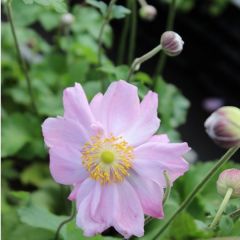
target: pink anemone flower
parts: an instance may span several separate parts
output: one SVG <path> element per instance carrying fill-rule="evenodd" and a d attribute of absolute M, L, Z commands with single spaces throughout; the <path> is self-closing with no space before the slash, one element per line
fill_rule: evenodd
<path fill-rule="evenodd" d="M 162 202 L 166 185 L 163 173 L 166 169 L 172 183 L 188 169 L 188 164 L 182 156 L 189 150 L 187 143 L 170 143 L 167 135 L 153 135 L 159 128 L 160 121 L 157 115 L 158 97 L 156 93 L 149 91 L 142 101 L 139 100 L 137 88 L 133 85 L 122 80 L 111 83 L 105 94 L 98 93 L 89 104 L 83 89 L 77 82 L 74 87 L 70 87 L 64 90 L 63 98 L 64 110 L 64 117 L 49 118 L 44 121 L 42 127 L 45 143 L 49 147 L 50 163 L 50 171 L 55 181 L 61 184 L 74 186 L 68 199 L 76 201 L 77 211 L 76 221 L 78 226 L 83 229 L 85 236 L 92 236 L 112 227 L 126 238 L 134 235 L 139 237 L 144 235 L 144 214 L 160 219 L 164 217 Z"/>

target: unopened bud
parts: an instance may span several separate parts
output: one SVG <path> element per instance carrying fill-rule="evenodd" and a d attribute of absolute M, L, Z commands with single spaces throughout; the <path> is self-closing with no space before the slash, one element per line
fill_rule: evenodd
<path fill-rule="evenodd" d="M 236 107 L 226 106 L 220 108 L 211 114 L 209 118 L 205 121 L 205 125 L 206 131 L 211 138 L 219 145 L 225 148 L 228 148 L 236 146 L 240 146 L 240 109 Z"/>
<path fill-rule="evenodd" d="M 157 14 L 157 10 L 154 6 L 150 5 L 146 5 L 140 8 L 140 12 L 139 13 L 141 18 L 145 20 L 150 21 L 154 20 Z"/>
<path fill-rule="evenodd" d="M 61 23 L 65 26 L 70 26 L 74 21 L 74 17 L 71 13 L 67 13 L 63 15 L 62 14 Z"/>
<path fill-rule="evenodd" d="M 180 54 L 183 49 L 183 45 L 184 43 L 180 35 L 175 32 L 171 31 L 167 31 L 162 34 L 160 42 L 165 53 L 169 56 L 176 56 Z"/>
<path fill-rule="evenodd" d="M 217 190 L 220 195 L 225 196 L 226 193 L 229 188 L 233 189 L 231 197 L 234 198 L 239 198 L 240 196 L 240 170 L 238 169 L 228 169 L 226 170 L 225 170 L 220 174 L 218 179 L 217 182 Z"/>

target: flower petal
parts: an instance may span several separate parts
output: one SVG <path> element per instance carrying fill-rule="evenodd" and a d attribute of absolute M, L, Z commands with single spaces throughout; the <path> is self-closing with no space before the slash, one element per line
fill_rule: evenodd
<path fill-rule="evenodd" d="M 81 156 L 81 152 L 76 149 L 72 147 L 68 146 L 64 146 L 66 147 L 56 147 L 50 148 L 49 152 L 50 156 L 50 171 L 55 181 L 62 184 L 70 185 L 75 184 L 81 182 L 87 178 L 89 174 L 88 173 L 84 168 L 82 165 Z"/>
<path fill-rule="evenodd" d="M 100 120 L 106 129 L 108 134 L 112 133 L 116 136 L 125 130 L 125 129 L 130 127 L 136 120 L 138 116 L 140 108 L 140 104 L 136 87 L 124 81 L 120 80 L 111 84 L 106 92 L 103 97 L 101 107 L 101 114 L 99 114 Z"/>
<path fill-rule="evenodd" d="M 152 180 L 164 187 L 166 186 L 163 171 L 166 170 L 170 178 L 171 184 L 180 176 L 184 174 L 188 169 L 188 164 L 182 157 L 183 154 L 190 150 L 187 143 L 165 143 L 149 142 L 136 148 L 134 153 L 135 157 L 133 164 L 133 169 L 140 175 L 147 178 Z"/>
<path fill-rule="evenodd" d="M 77 225 L 84 230 L 84 235 L 88 237 L 93 236 L 104 231 L 108 226 L 101 218 L 98 214 L 96 216 L 96 212 L 99 208 L 98 207 L 100 203 L 101 195 L 101 189 L 99 185 L 101 185 L 99 183 L 89 178 L 82 183 L 77 194 L 77 207 L 78 211 L 77 216 Z M 108 205 L 106 209 L 99 209 L 102 211 L 109 209 Z"/>
<path fill-rule="evenodd" d="M 60 117 L 56 118 L 47 118 L 42 125 L 42 129 L 44 137 L 44 141 L 48 147 L 64 147 L 67 145 L 69 145 L 78 149 L 80 149 L 88 140 L 89 142 L 89 137 L 87 132 L 79 123 L 69 119 L 61 118 L 63 117 Z"/>
<path fill-rule="evenodd" d="M 131 235 L 142 236 L 143 232 L 144 219 L 143 210 L 137 195 L 131 186 L 127 181 L 120 183 L 114 183 L 106 185 L 102 185 L 98 182 L 92 180 L 86 180 L 81 185 L 77 197 L 78 214 L 77 217 L 77 225 L 83 229 L 85 236 L 92 236 L 103 231 L 112 226 L 126 238 L 130 237 Z M 95 184 L 91 183 L 95 182 Z"/>
<path fill-rule="evenodd" d="M 139 175 L 134 171 L 131 171 L 128 180 L 134 189 L 137 193 L 142 205 L 145 214 L 149 215 L 156 218 L 163 218 L 164 214 L 163 211 L 162 202 L 164 193 L 163 191 L 163 187 L 156 183 L 151 180 L 144 178 Z"/>
<path fill-rule="evenodd" d="M 87 99 L 83 89 L 81 85 L 77 83 L 76 82 L 74 87 L 65 88 L 63 96 L 64 112 L 64 117 L 67 118 L 73 119 L 81 123 L 81 125 L 87 129 L 89 128 L 91 124 L 94 120 L 94 117 L 90 109 L 90 107 Z"/>
<path fill-rule="evenodd" d="M 100 118 L 101 114 L 101 107 L 103 96 L 103 94 L 101 93 L 97 93 L 99 94 L 95 95 L 90 104 L 90 107 L 92 112 L 96 119 L 100 119 L 101 117 Z"/>
<path fill-rule="evenodd" d="M 155 135 L 151 137 L 148 141 L 148 142 L 152 142 L 165 143 L 169 143 L 170 140 L 169 139 L 167 135 L 168 134 L 162 134 L 158 135 Z"/>
<path fill-rule="evenodd" d="M 132 235 L 138 236 L 139 237 L 143 236 L 144 232 L 144 216 L 142 207 L 137 195 L 135 191 L 131 185 L 126 181 L 121 182 L 123 183 L 119 183 L 115 186 L 117 186 L 117 202 L 115 202 L 114 206 L 113 204 L 115 213 L 114 216 L 114 228 L 126 238 L 128 238 Z"/>
<path fill-rule="evenodd" d="M 141 103 L 140 110 L 140 114 L 134 123 L 134 124 L 131 125 L 130 129 L 128 129 L 123 133 L 122 134 L 123 138 L 130 144 L 134 146 L 137 146 L 143 143 L 147 140 L 156 132 L 159 127 L 160 123 L 160 121 L 157 115 L 158 99 L 158 98 L 157 94 L 151 91 L 149 91 L 147 95 L 146 95 Z"/>

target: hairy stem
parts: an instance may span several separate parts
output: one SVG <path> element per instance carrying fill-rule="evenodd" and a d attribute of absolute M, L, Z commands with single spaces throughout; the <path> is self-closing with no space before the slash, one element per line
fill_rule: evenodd
<path fill-rule="evenodd" d="M 133 60 L 135 51 L 136 43 L 136 39 L 137 23 L 137 5 L 136 0 L 132 0 L 131 6 L 132 14 L 131 24 L 130 39 L 128 59 L 128 64 L 131 64 L 132 60 Z"/>
<path fill-rule="evenodd" d="M 101 67 L 102 61 L 102 39 L 105 28 L 109 22 L 111 17 L 111 14 L 113 6 L 116 2 L 118 0 L 111 0 L 108 6 L 106 14 L 104 18 L 102 26 L 101 26 L 98 38 L 98 65 L 100 65 Z"/>
<path fill-rule="evenodd" d="M 54 240 L 58 240 L 59 238 L 60 232 L 63 226 L 68 223 L 72 221 L 75 215 L 75 205 L 72 201 L 72 211 L 71 209 L 72 213 L 71 214 L 67 219 L 62 222 L 61 222 L 56 231 L 55 235 Z"/>
<path fill-rule="evenodd" d="M 176 13 L 176 0 L 172 0 L 170 5 L 169 8 L 167 20 L 166 29 L 168 31 L 173 29 L 174 21 Z M 162 75 L 162 73 L 166 63 L 167 55 L 163 52 L 162 52 L 159 57 L 159 58 L 155 72 L 155 79 L 158 75 Z M 156 81 L 158 80 L 155 80 L 154 84 L 154 88 L 155 88 L 157 84 Z"/>
<path fill-rule="evenodd" d="M 130 69 L 129 72 L 127 79 L 127 81 L 130 81 L 133 73 L 138 70 L 139 70 L 140 67 L 142 63 L 148 60 L 158 53 L 162 48 L 162 47 L 163 46 L 159 45 L 147 53 L 140 57 L 135 59 L 132 64 Z"/>
<path fill-rule="evenodd" d="M 130 17 L 131 16 L 127 16 L 125 19 L 124 25 L 120 38 L 120 42 L 119 46 L 118 51 L 117 63 L 118 65 L 123 63 L 124 55 L 126 48 L 126 41 L 129 29 Z M 130 8 L 131 6 L 131 0 L 128 0 L 127 3 L 127 8 Z"/>
<path fill-rule="evenodd" d="M 228 188 L 228 189 L 222 202 L 216 214 L 216 215 L 213 220 L 209 227 L 213 229 L 217 224 L 219 222 L 223 212 L 224 212 L 225 208 L 226 208 L 227 204 L 229 201 L 231 197 L 233 190 L 232 188 Z"/>
<path fill-rule="evenodd" d="M 163 226 L 161 226 L 161 227 L 153 238 L 153 239 L 157 239 L 168 227 L 183 210 L 190 204 L 195 197 L 202 189 L 207 183 L 216 173 L 234 154 L 238 151 L 239 147 L 232 147 L 234 148 L 230 148 L 215 165 L 207 174 L 202 180 L 192 191 L 188 196 L 182 203 L 172 216 L 167 220 Z"/>
<path fill-rule="evenodd" d="M 25 76 L 28 90 L 32 107 L 32 109 L 37 115 L 37 110 L 34 98 L 34 96 L 32 88 L 31 80 L 29 76 L 26 64 L 21 54 L 20 48 L 18 40 L 14 23 L 12 13 L 11 1 L 7 1 L 6 4 L 6 9 L 7 15 L 10 25 L 11 31 L 13 36 L 14 42 L 16 49 L 20 65 L 21 68 Z"/>

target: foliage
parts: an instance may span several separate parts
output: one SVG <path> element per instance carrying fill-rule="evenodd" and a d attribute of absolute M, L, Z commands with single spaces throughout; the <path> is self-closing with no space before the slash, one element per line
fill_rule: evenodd
<path fill-rule="evenodd" d="M 57 227 L 70 213 L 70 204 L 67 198 L 70 190 L 54 183 L 49 172 L 47 151 L 44 145 L 41 132 L 41 124 L 46 117 L 60 115 L 64 112 L 61 101 L 63 89 L 74 84 L 74 82 L 80 82 L 83 86 L 89 99 L 101 90 L 102 80 L 107 84 L 117 79 L 126 79 L 129 67 L 125 65 L 115 66 L 104 52 L 102 67 L 97 66 L 98 38 L 99 30 L 106 14 L 106 4 L 100 1 L 88 0 L 88 5 L 77 4 L 69 10 L 74 16 L 75 20 L 73 24 L 67 27 L 61 25 L 62 14 L 68 11 L 64 0 L 12 0 L 13 16 L 22 55 L 27 63 L 30 78 L 32 83 L 38 114 L 31 111 L 30 100 L 24 75 L 19 65 L 13 40 L 8 22 L 2 23 L 2 66 L 3 78 L 2 139 L 2 185 L 3 189 L 2 196 L 3 235 L 6 240 L 30 240 L 53 239 Z M 200 194 L 184 213 L 177 218 L 168 231 L 165 239 L 172 239 L 203 238 L 213 236 L 237 235 L 240 220 L 233 220 L 229 218 L 226 212 L 216 231 L 207 231 L 206 214 L 211 220 L 221 199 L 215 191 L 215 177 L 201 195 Z M 167 132 L 173 140 L 181 140 L 176 128 L 185 122 L 190 103 L 175 86 L 161 79 L 157 90 L 159 94 L 159 113 L 163 123 L 160 131 Z M 203 173 L 211 167 L 213 162 L 205 164 L 201 163 L 191 167 L 190 171 L 175 185 L 170 198 L 165 208 L 166 220 L 194 186 L 202 177 Z M 74 220 L 66 225 L 61 232 L 62 239 L 72 240 L 83 239 L 82 231 L 76 227 Z M 134 82 L 139 88 L 139 96 L 142 97 L 147 91 L 152 82 L 151 76 L 143 72 L 139 72 L 134 77 Z M 106 49 L 111 48 L 113 41 L 113 32 L 111 27 L 108 23 L 103 35 L 103 44 Z M 112 19 L 121 19 L 130 14 L 130 10 L 122 6 L 118 5 L 113 7 Z M 142 239 L 151 239 L 154 229 L 165 221 L 154 220 L 146 226 L 146 236 Z M 114 237 L 97 236 L 90 239 L 94 240 L 110 240 L 119 239 L 114 233 Z M 239 207 L 239 203 L 232 201 L 228 211 L 232 211 Z M 234 166 L 231 162 L 227 167 Z"/>

